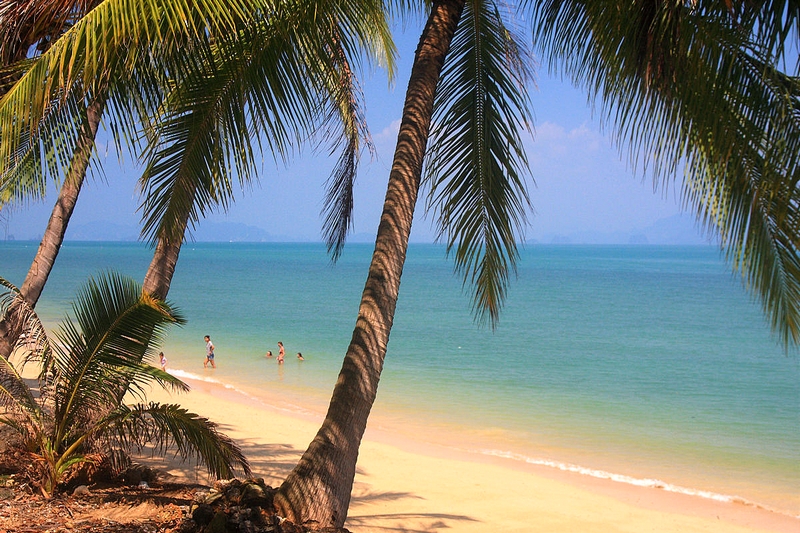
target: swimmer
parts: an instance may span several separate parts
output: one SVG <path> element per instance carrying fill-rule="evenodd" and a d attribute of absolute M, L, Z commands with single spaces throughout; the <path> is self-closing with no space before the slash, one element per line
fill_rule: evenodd
<path fill-rule="evenodd" d="M 280 340 L 278 343 L 279 351 L 279 353 L 277 358 L 277 362 L 281 365 L 284 361 L 285 355 L 285 350 L 282 342 Z"/>
<path fill-rule="evenodd" d="M 304 360 L 304 359 L 303 355 L 299 352 L 297 354 L 297 359 L 300 360 Z"/>
<path fill-rule="evenodd" d="M 203 365 L 205 369 L 210 362 L 212 368 L 216 368 L 215 361 L 214 362 L 215 356 L 214 351 L 215 347 L 211 341 L 210 336 L 206 335 L 204 339 L 206 343 L 206 358 Z"/>

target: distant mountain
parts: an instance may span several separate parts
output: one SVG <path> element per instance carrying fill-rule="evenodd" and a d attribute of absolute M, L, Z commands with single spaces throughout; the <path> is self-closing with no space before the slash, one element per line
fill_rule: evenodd
<path fill-rule="evenodd" d="M 108 221 L 96 221 L 81 225 L 69 225 L 65 236 L 65 240 L 80 241 L 134 241 L 138 240 L 139 234 L 139 229 L 134 226 L 118 224 Z"/>
<path fill-rule="evenodd" d="M 197 242 L 284 242 L 294 240 L 287 236 L 277 236 L 269 233 L 260 228 L 240 223 L 203 221 L 198 229 L 192 233 L 192 239 Z M 139 239 L 139 228 L 134 226 L 117 224 L 107 221 L 95 221 L 87 224 L 72 226 L 68 228 L 65 240 L 82 241 L 135 241 Z"/>
<path fill-rule="evenodd" d="M 198 229 L 193 234 L 193 240 L 200 242 L 277 242 L 292 240 L 288 237 L 275 236 L 258 227 L 241 223 L 227 222 L 218 222 L 202 221 Z"/>
<path fill-rule="evenodd" d="M 693 216 L 685 213 L 681 213 L 666 218 L 660 219 L 645 228 L 632 230 L 628 232 L 620 231 L 612 232 L 592 231 L 579 231 L 562 234 L 549 233 L 535 239 L 529 239 L 528 243 L 565 244 L 639 244 L 662 245 L 698 245 L 707 244 L 716 241 L 703 236 Z"/>
<path fill-rule="evenodd" d="M 709 244 L 717 241 L 716 237 L 709 237 L 702 232 L 694 216 L 687 213 L 680 213 L 667 218 L 660 219 L 655 222 L 643 230 L 642 233 L 647 236 L 649 244 Z"/>
<path fill-rule="evenodd" d="M 528 240 L 529 243 L 564 244 L 640 244 L 663 245 L 698 245 L 707 244 L 715 241 L 704 237 L 700 232 L 693 216 L 684 213 L 661 219 L 644 228 L 626 231 L 605 232 L 593 230 L 545 234 Z M 235 222 L 213 222 L 204 220 L 190 238 L 197 242 L 317 242 L 319 238 L 298 238 L 294 236 L 272 234 L 259 227 Z M 139 228 L 107 221 L 95 221 L 84 225 L 69 226 L 65 240 L 96 241 L 136 241 L 139 237 Z M 364 232 L 348 236 L 347 243 L 375 243 L 375 233 Z M 412 242 L 430 242 L 429 236 L 423 232 L 420 236 L 412 236 Z M 33 240 L 40 240 L 40 236 Z"/>

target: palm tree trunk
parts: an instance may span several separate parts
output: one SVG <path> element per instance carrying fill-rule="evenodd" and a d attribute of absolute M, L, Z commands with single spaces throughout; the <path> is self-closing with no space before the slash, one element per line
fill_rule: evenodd
<path fill-rule="evenodd" d="M 167 297 L 181 248 L 183 240 L 172 241 L 160 236 L 157 242 L 155 251 L 143 283 L 143 291 L 158 299 L 163 300 Z M 188 213 L 187 219 L 183 221 L 184 231 L 188 221 Z"/>
<path fill-rule="evenodd" d="M 83 183 L 85 178 L 99 125 L 105 106 L 105 98 L 99 97 L 87 106 L 85 120 L 68 173 L 64 180 L 41 242 L 27 275 L 20 289 L 22 297 L 31 307 L 35 307 L 51 271 L 60 250 L 69 221 L 72 215 Z M 16 310 L 13 306 L 0 322 L 0 356 L 8 357 L 21 332 Z"/>
<path fill-rule="evenodd" d="M 142 285 L 142 292 L 160 300 L 165 300 L 168 294 L 177 263 L 189 217 L 189 211 L 179 215 L 178 227 L 183 229 L 179 230 L 180 238 L 174 239 L 162 235 L 158 237 L 154 254 Z M 119 387 L 117 401 L 122 403 L 124 396 L 128 393 L 129 382 Z M 146 335 L 147 341 L 150 342 L 150 337 Z"/>
<path fill-rule="evenodd" d="M 420 182 L 422 167 L 429 131 L 436 88 L 448 49 L 464 7 L 465 0 L 440 0 L 435 2 L 418 46 L 407 92 L 396 150 L 374 252 L 360 306 L 356 325 L 333 394 L 327 415 L 314 440 L 276 494 L 275 505 L 279 513 L 297 524 L 316 523 L 317 527 L 342 527 L 346 519 L 360 444 L 376 394 L 393 320 Z"/>

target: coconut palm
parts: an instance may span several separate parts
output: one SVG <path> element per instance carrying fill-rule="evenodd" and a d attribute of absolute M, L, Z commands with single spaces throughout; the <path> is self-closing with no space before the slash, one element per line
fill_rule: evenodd
<path fill-rule="evenodd" d="M 800 80 L 797 76 L 800 60 L 797 54 L 800 5 L 796 2 L 652 2 L 640 0 L 627 3 L 548 0 L 526 4 L 536 25 L 534 36 L 553 65 L 600 101 L 618 139 L 628 141 L 633 167 L 647 169 L 664 188 L 672 181 L 682 179 L 684 203 L 704 225 L 718 234 L 731 265 L 743 275 L 746 285 L 760 298 L 766 315 L 785 347 L 800 341 L 800 297 L 797 219 L 800 142 Z"/>
<path fill-rule="evenodd" d="M 266 142 L 268 150 L 276 159 L 285 159 L 317 131 L 327 133 L 327 139 L 344 140 L 344 150 L 329 182 L 329 211 L 334 212 L 327 218 L 326 229 L 333 254 L 338 254 L 350 223 L 352 190 L 362 138 L 368 139 L 350 64 L 351 49 L 384 24 L 379 20 L 369 23 L 370 28 L 343 20 L 340 13 L 327 18 L 317 2 L 298 2 L 286 7 L 285 20 L 268 20 L 252 23 L 237 33 L 215 41 L 209 54 L 181 74 L 181 79 L 165 98 L 166 104 L 153 126 L 147 153 L 148 163 L 140 182 L 143 190 L 143 235 L 155 245 L 155 253 L 145 279 L 144 289 L 162 298 L 167 292 L 185 235 L 209 209 L 228 206 L 234 192 L 232 180 L 237 175 L 243 187 L 255 180 L 252 141 Z M 388 34 L 376 32 L 385 44 L 380 49 L 389 47 Z M 343 127 L 332 127 L 335 120 Z"/>
<path fill-rule="evenodd" d="M 44 17 L 37 9 L 0 9 L 0 16 L 23 22 L 9 26 L 1 42 L 19 43 L 14 37 L 39 38 L 44 56 L 19 62 L 26 75 L 3 102 L 8 130 L 0 134 L 9 140 L 0 187 L 26 199 L 43 195 L 45 173 L 58 178 L 70 149 L 74 155 L 44 237 L 21 291 L 30 306 L 36 303 L 55 260 L 87 170 L 96 132 L 107 99 L 112 99 L 112 129 L 136 140 L 141 126 L 149 143 L 146 171 L 142 179 L 144 233 L 155 245 L 154 257 L 144 281 L 145 290 L 160 298 L 166 297 L 186 230 L 214 205 L 225 207 L 232 198 L 231 168 L 236 170 L 243 186 L 252 180 L 254 169 L 252 138 L 266 138 L 275 158 L 286 158 L 301 138 L 338 117 L 344 126 L 336 138 L 346 138 L 342 158 L 332 174 L 329 206 L 339 214 L 341 205 L 349 206 L 361 138 L 367 138 L 349 63 L 356 52 L 364 49 L 391 62 L 391 43 L 379 2 L 268 2 L 256 0 L 191 5 L 184 11 L 167 9 L 159 3 L 132 3 L 107 0 L 89 14 L 96 1 L 56 4 L 51 19 L 68 18 L 69 23 L 35 26 Z M 347 210 L 326 224 L 334 254 L 340 251 L 351 213 Z M 12 310 L 0 323 L 0 354 L 7 356 L 19 329 Z M 19 59 L 19 51 L 8 44 L 6 57 Z M 75 56 L 81 68 L 62 69 Z M 45 86 L 28 107 L 29 92 Z M 160 37 L 154 49 L 148 39 L 153 35 Z M 105 35 L 106 41 L 98 44 L 92 35 Z"/>
<path fill-rule="evenodd" d="M 31 59 L 27 57 L 33 47 L 36 54 L 46 51 L 52 42 L 61 35 L 97 4 L 98 0 L 63 0 L 58 2 L 39 3 L 12 1 L 0 3 L 0 68 L 3 72 L 0 94 L 4 94 L 13 85 L 29 66 Z M 102 97 L 89 102 L 81 112 L 76 128 L 79 133 L 70 165 L 62 182 L 58 197 L 35 257 L 21 288 L 21 294 L 28 305 L 34 308 L 45 285 L 57 256 L 89 165 L 91 153 L 105 103 Z M 15 315 L 20 309 L 13 307 L 0 320 L 0 357 L 8 357 L 12 346 L 19 334 L 23 321 Z M 14 200 L 23 197 L 41 198 L 45 194 L 41 182 L 10 179 L 14 186 L 10 189 L 6 188 L 0 206 L 0 210 Z M 20 165 L 19 175 L 37 173 L 24 165 Z M 28 159 L 29 164 L 36 164 L 38 160 Z"/>
<path fill-rule="evenodd" d="M 197 456 L 214 476 L 231 477 L 236 468 L 249 475 L 248 463 L 235 443 L 217 430 L 215 424 L 174 404 L 144 403 L 147 387 L 154 383 L 174 391 L 189 390 L 183 382 L 154 366 L 141 362 L 153 356 L 167 325 L 184 323 L 180 315 L 165 302 L 152 299 L 131 279 L 108 273 L 89 281 L 79 294 L 73 307 L 74 319 L 67 318 L 51 340 L 31 308 L 24 303 L 19 290 L 4 280 L 3 307 L 13 303 L 25 308 L 26 336 L 18 343 L 23 363 L 34 360 L 41 364 L 43 393 L 37 397 L 22 378 L 16 366 L 7 359 L 0 360 L 0 403 L 7 409 L 0 422 L 17 430 L 25 447 L 39 463 L 42 472 L 40 490 L 50 496 L 73 465 L 92 460 L 92 454 L 110 459 L 114 466 L 122 465 L 127 451 L 149 445 L 161 450 L 173 449 L 183 457 Z M 122 386 L 141 403 L 124 405 L 115 391 Z"/>
<path fill-rule="evenodd" d="M 655 165 L 655 178 L 671 178 L 685 165 L 683 180 L 686 202 L 696 209 L 701 219 L 718 230 L 730 257 L 760 297 L 778 333 L 787 345 L 800 339 L 797 187 L 800 134 L 800 83 L 777 68 L 787 49 L 796 53 L 800 5 L 794 2 L 738 3 L 729 2 L 575 1 L 521 2 L 525 18 L 555 67 L 561 66 L 607 109 L 606 117 L 630 143 L 633 160 Z M 527 122 L 527 102 L 524 97 L 525 59 L 496 4 L 491 1 L 435 0 L 415 56 L 383 212 L 355 329 L 322 427 L 275 497 L 278 509 L 293 521 L 342 526 L 346 518 L 359 446 L 376 393 L 392 323 L 432 118 L 437 118 L 429 160 L 430 206 L 437 212 L 441 233 L 467 283 L 474 284 L 476 313 L 494 323 L 516 260 L 515 233 L 524 222 L 528 199 L 518 171 L 527 168 L 516 131 Z M 784 48 L 786 36 L 794 36 L 794 43 Z"/>

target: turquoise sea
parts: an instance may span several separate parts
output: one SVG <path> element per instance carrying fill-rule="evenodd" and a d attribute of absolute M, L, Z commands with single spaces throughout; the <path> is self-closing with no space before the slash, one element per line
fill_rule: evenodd
<path fill-rule="evenodd" d="M 496 331 L 475 324 L 469 299 L 439 245 L 410 246 L 395 322 L 372 423 L 429 443 L 457 448 L 462 452 L 505 458 L 511 465 L 529 463 L 642 485 L 762 506 L 800 517 L 800 358 L 796 349 L 785 354 L 770 331 L 758 304 L 744 289 L 713 247 L 602 246 L 527 246 Z M 172 330 L 164 347 L 171 371 L 183 376 L 218 381 L 248 395 L 279 397 L 285 409 L 323 412 L 351 335 L 371 252 L 371 245 L 348 245 L 340 261 L 332 266 L 321 244 L 188 243 L 184 246 L 169 298 L 188 318 L 187 326 Z M 67 243 L 37 309 L 47 324 L 53 324 L 68 311 L 68 303 L 87 276 L 112 268 L 142 280 L 152 253 L 141 243 Z M 36 249 L 36 243 L 0 242 L 0 275 L 20 285 Z M 218 369 L 203 371 L 204 335 L 210 334 L 217 348 Z M 281 340 L 287 348 L 287 363 L 281 367 L 263 355 Z M 307 360 L 300 362 L 293 356 L 300 350 Z"/>

